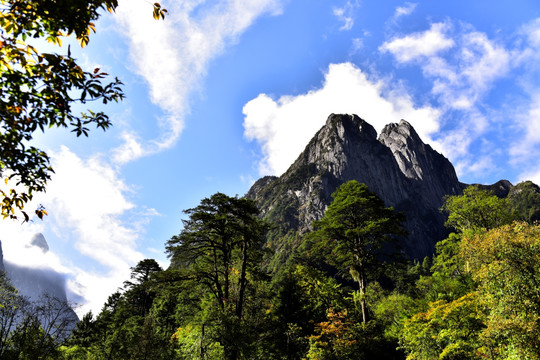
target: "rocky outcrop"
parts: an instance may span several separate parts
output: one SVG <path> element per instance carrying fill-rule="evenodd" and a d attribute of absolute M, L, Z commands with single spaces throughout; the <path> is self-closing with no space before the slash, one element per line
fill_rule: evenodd
<path fill-rule="evenodd" d="M 508 181 L 507 183 L 511 185 L 507 192 L 509 201 L 512 207 L 521 219 L 532 223 L 536 223 L 540 222 L 540 187 L 532 182 L 530 181 L 525 181 L 513 186 Z"/>
<path fill-rule="evenodd" d="M 472 185 L 476 185 L 482 190 L 488 191 L 500 198 L 507 198 L 511 190 L 514 186 L 507 180 L 501 180 L 493 184 L 489 185 L 481 184 L 474 184 Z"/>
<path fill-rule="evenodd" d="M 459 194 L 463 190 L 452 165 L 447 159 L 422 141 L 410 124 L 404 121 L 386 126 L 378 139 L 375 129 L 368 123 L 355 115 L 339 115 L 331 114 L 323 127 L 313 138 L 299 157 L 281 177 L 266 177 L 256 182 L 246 196 L 257 201 L 263 215 L 276 224 L 278 229 L 270 233 L 269 243 L 279 250 L 280 238 L 292 232 L 300 235 L 310 230 L 313 221 L 321 218 L 332 199 L 331 195 L 340 184 L 353 179 L 364 183 L 384 200 L 385 204 L 405 213 L 409 235 L 402 243 L 403 250 L 408 257 L 420 259 L 433 253 L 435 242 L 445 237 L 447 233 L 444 227 L 444 216 L 439 211 L 445 195 Z"/>
<path fill-rule="evenodd" d="M 406 120 L 401 120 L 399 124 L 390 124 L 385 127 L 379 137 L 379 141 L 391 150 L 398 165 L 403 175 L 409 179 L 414 183 L 416 188 L 414 192 L 422 197 L 422 202 L 430 207 L 440 207 L 442 198 L 446 195 L 461 193 L 462 187 L 459 182 L 453 166 L 444 156 L 432 149 L 430 145 L 423 143 L 413 127 Z"/>

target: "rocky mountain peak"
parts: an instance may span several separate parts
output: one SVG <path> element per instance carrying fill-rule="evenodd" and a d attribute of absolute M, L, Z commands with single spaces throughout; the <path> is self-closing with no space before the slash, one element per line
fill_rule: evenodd
<path fill-rule="evenodd" d="M 328 118 L 326 122 L 325 128 L 331 131 L 334 131 L 343 139 L 345 135 L 366 139 L 370 139 L 375 140 L 377 136 L 377 133 L 373 126 L 353 113 L 352 115 L 346 114 L 331 114 Z"/>
<path fill-rule="evenodd" d="M 47 242 L 43 234 L 41 233 L 36 233 L 32 238 L 30 242 L 30 246 L 34 246 L 38 248 L 43 252 L 45 253 L 49 251 L 49 247 Z"/>
<path fill-rule="evenodd" d="M 444 156 L 432 149 L 430 145 L 424 143 L 411 125 L 406 120 L 402 120 L 397 124 L 392 124 L 386 125 L 379 137 L 379 141 L 384 145 L 391 150 L 396 162 L 404 176 L 412 181 L 418 188 L 416 189 L 427 203 L 432 207 L 437 207 L 441 205 L 441 199 L 446 195 L 460 193 L 461 189 L 454 167 Z"/>
<path fill-rule="evenodd" d="M 404 120 L 401 120 L 399 124 L 395 123 L 389 124 L 385 126 L 379 137 L 379 141 L 384 145 L 391 149 L 394 156 L 399 166 L 401 171 L 406 177 L 417 180 L 422 180 L 424 175 L 421 162 L 425 156 L 424 144 L 412 126 Z"/>
<path fill-rule="evenodd" d="M 412 258 L 420 258 L 433 253 L 435 242 L 447 236 L 444 227 L 444 215 L 439 212 L 444 196 L 458 194 L 462 188 L 450 162 L 422 141 L 412 126 L 405 120 L 386 126 L 378 138 L 376 130 L 367 122 L 356 115 L 340 114 L 331 114 L 325 124 L 313 138 L 299 157 L 281 177 L 267 177 L 257 181 L 246 196 L 257 201 L 263 215 L 278 224 L 278 230 L 273 232 L 269 242 L 279 248 L 281 239 L 285 234 L 302 234 L 312 229 L 312 222 L 321 218 L 332 199 L 331 194 L 343 183 L 353 179 L 365 184 L 390 206 L 405 213 L 410 237 L 402 244 L 405 252 Z"/>
<path fill-rule="evenodd" d="M 448 159 L 423 141 L 410 123 L 404 120 L 386 125 L 378 137 L 375 129 L 367 122 L 356 115 L 340 114 L 331 114 L 324 125 L 315 135 L 297 159 L 281 177 L 265 177 L 257 181 L 245 196 L 257 202 L 262 215 L 278 226 L 269 233 L 268 245 L 275 249 L 277 258 L 290 252 L 302 239 L 302 235 L 311 230 L 313 221 L 322 218 L 327 207 L 333 200 L 331 194 L 343 183 L 353 179 L 364 183 L 384 201 L 387 206 L 393 206 L 396 211 L 403 212 L 407 218 L 406 227 L 410 235 L 400 243 L 407 257 L 419 259 L 433 255 L 435 243 L 447 236 L 448 232 L 444 225 L 445 215 L 440 210 L 445 196 L 461 194 L 466 185 L 459 182 L 454 168 Z M 507 197 L 523 218 L 532 221 L 540 219 L 540 188 L 533 183 L 524 183 L 514 186 L 505 179 L 494 184 L 481 187 L 501 197 Z"/>

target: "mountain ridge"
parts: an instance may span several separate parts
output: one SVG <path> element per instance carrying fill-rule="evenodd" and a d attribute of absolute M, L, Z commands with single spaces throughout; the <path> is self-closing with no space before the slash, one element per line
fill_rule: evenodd
<path fill-rule="evenodd" d="M 302 235 L 312 229 L 312 222 L 321 218 L 332 199 L 331 194 L 343 183 L 353 179 L 364 183 L 388 205 L 407 215 L 406 227 L 410 235 L 400 243 L 403 251 L 408 258 L 419 259 L 433 254 L 436 242 L 445 238 L 449 231 L 444 227 L 445 217 L 440 211 L 445 196 L 460 195 L 467 185 L 459 181 L 453 166 L 447 158 L 423 142 L 412 126 L 404 120 L 386 125 L 380 134 L 367 122 L 356 115 L 340 114 L 331 114 L 322 128 L 318 131 L 288 170 L 279 177 L 267 176 L 256 181 L 245 196 L 255 200 L 261 211 L 261 215 L 278 225 L 268 234 L 268 244 L 276 253 L 286 252 L 299 244 Z M 499 183 L 502 193 L 512 185 L 504 181 Z"/>

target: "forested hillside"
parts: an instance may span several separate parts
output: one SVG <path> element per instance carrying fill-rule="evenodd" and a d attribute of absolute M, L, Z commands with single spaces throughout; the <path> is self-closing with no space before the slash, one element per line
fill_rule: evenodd
<path fill-rule="evenodd" d="M 74 329 L 57 315 L 70 308 L 54 299 L 32 302 L 19 295 L 6 277 L 2 278 L 0 337 L 0 359 L 126 360 L 131 359 L 313 359 L 538 359 L 540 352 L 540 228 L 537 222 L 540 205 L 540 188 L 531 182 L 468 186 L 458 182 L 451 162 L 422 142 L 408 122 L 388 125 L 378 139 L 372 126 L 356 116 L 332 115 L 290 169 L 281 178 L 269 177 L 257 181 L 244 199 L 217 193 L 202 200 L 197 207 L 185 210 L 182 231 L 164 244 L 171 265 L 163 270 L 154 259 L 144 259 L 131 269 L 131 277 L 109 298 L 98 314 L 87 313 Z"/>
<path fill-rule="evenodd" d="M 463 194 L 447 197 L 442 209 L 448 216 L 447 225 L 453 231 L 448 238 L 438 243 L 436 254 L 421 261 L 406 260 L 394 246 L 400 236 L 405 236 L 403 215 L 388 207 L 363 184 L 351 180 L 339 187 L 322 219 L 314 224 L 314 231 L 305 234 L 302 242 L 286 264 L 271 274 L 267 265 L 273 255 L 265 246 L 265 233 L 275 225 L 260 219 L 254 201 L 218 193 L 201 201 L 200 206 L 185 211 L 184 230 L 166 243 L 172 266 L 164 270 L 152 259 L 141 260 L 119 291 L 111 295 L 99 314 L 87 314 L 67 341 L 20 323 L 11 335 L 6 335 L 6 315 L 16 307 L 16 290 L 3 286 L 1 359 L 364 359 L 538 359 L 540 352 L 540 284 L 540 226 L 524 219 L 519 205 L 474 186 L 467 188 Z M 45 341 L 49 345 L 37 349 L 31 345 Z"/>

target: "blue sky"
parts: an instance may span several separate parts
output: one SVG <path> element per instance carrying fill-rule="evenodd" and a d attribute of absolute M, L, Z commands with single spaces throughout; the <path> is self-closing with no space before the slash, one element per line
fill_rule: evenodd
<path fill-rule="evenodd" d="M 97 313 L 109 294 L 116 290 L 129 275 L 129 268 L 144 258 L 154 258 L 167 266 L 164 243 L 181 230 L 182 210 L 196 206 L 201 199 L 219 191 L 232 195 L 243 195 L 259 176 L 284 172 L 331 113 L 356 113 L 381 131 L 385 124 L 407 119 L 426 141 L 452 161 L 462 182 L 492 183 L 504 178 L 516 183 L 529 178 L 540 184 L 540 5 L 535 1 L 404 1 L 304 0 L 161 0 L 170 15 L 158 23 L 151 18 L 152 5 L 144 0 L 121 0 L 116 15 L 104 14 L 88 47 L 71 51 L 88 70 L 97 66 L 125 82 L 126 101 L 105 108 L 115 126 L 105 133 L 95 130 L 86 140 L 59 129 L 37 136 L 36 143 L 51 154 L 56 172 L 46 193 L 35 200 L 48 208 L 49 216 L 43 221 L 35 220 L 29 224 L 4 221 L 0 224 L 5 259 L 28 266 L 52 268 L 65 275 L 71 298 L 82 305 L 79 314 L 91 309 Z M 27 245 L 33 233 L 43 232 L 52 250 L 45 254 Z"/>

